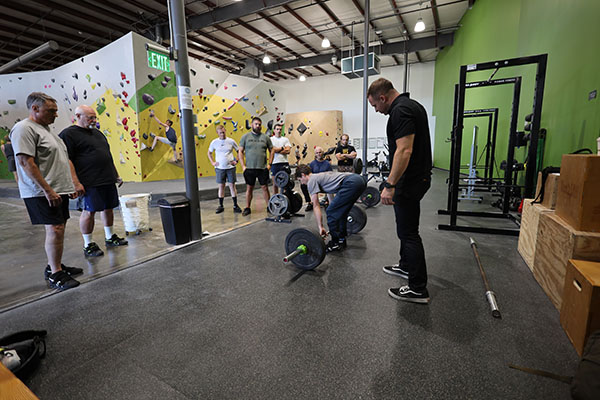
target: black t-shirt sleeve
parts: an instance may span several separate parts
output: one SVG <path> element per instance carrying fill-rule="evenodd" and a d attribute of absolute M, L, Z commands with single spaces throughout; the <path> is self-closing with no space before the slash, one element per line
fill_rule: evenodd
<path fill-rule="evenodd" d="M 412 117 L 401 109 L 394 112 L 391 116 L 390 127 L 391 125 L 391 136 L 396 140 L 409 135 L 416 133 L 416 126 L 415 122 L 414 117 Z"/>
<path fill-rule="evenodd" d="M 69 136 L 69 128 L 65 128 L 58 136 L 62 139 L 66 146 L 68 152 L 69 160 L 73 160 L 75 156 L 74 152 L 75 148 L 75 144 L 70 134 Z"/>
<path fill-rule="evenodd" d="M 342 146 L 338 144 L 335 150 L 335 154 L 343 153 L 342 152 Z"/>
<path fill-rule="evenodd" d="M 356 152 L 356 149 L 352 146 L 350 145 L 348 146 L 349 150 L 348 148 L 348 153 Z"/>

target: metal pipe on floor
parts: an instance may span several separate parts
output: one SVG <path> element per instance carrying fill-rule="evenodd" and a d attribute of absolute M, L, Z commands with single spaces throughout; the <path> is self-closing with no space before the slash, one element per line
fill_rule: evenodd
<path fill-rule="evenodd" d="M 169 16 L 172 33 L 171 39 L 172 57 L 175 61 L 176 79 L 179 107 L 181 115 L 181 132 L 183 149 L 184 173 L 186 188 L 186 196 L 190 202 L 191 234 L 191 240 L 202 239 L 202 229 L 198 189 L 197 165 L 194 138 L 194 127 L 192 105 L 192 93 L 190 85 L 191 80 L 189 68 L 187 38 L 185 13 L 183 0 L 169 0 Z"/>
<path fill-rule="evenodd" d="M 502 318 L 496 301 L 495 293 L 491 290 L 477 250 L 477 244 L 471 236 L 470 239 L 470 243 L 477 263 L 479 268 L 480 272 L 486 291 L 485 295 L 488 302 L 490 306 L 492 315 L 495 318 Z"/>

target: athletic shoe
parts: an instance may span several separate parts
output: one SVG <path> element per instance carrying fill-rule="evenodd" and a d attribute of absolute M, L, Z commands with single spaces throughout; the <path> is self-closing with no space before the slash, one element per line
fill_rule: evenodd
<path fill-rule="evenodd" d="M 410 302 L 424 304 L 428 304 L 430 300 L 429 294 L 426 288 L 421 291 L 415 291 L 410 289 L 408 285 L 397 288 L 392 288 L 388 290 L 388 294 L 395 299 Z"/>
<path fill-rule="evenodd" d="M 406 270 L 399 267 L 399 263 L 394 265 L 388 266 L 384 266 L 383 269 L 384 272 L 391 275 L 398 276 L 405 279 L 409 279 L 408 277 L 408 273 Z"/>
<path fill-rule="evenodd" d="M 118 237 L 117 234 L 113 234 L 110 239 L 106 239 L 105 242 L 106 246 L 110 247 L 114 247 L 128 245 L 128 241 L 123 238 Z"/>
<path fill-rule="evenodd" d="M 98 246 L 95 242 L 90 242 L 83 250 L 85 256 L 88 257 L 96 257 L 104 255 L 104 253 Z"/>
<path fill-rule="evenodd" d="M 215 212 L 217 214 L 222 213 L 224 211 L 224 207 L 222 206 L 218 206 Z"/>
<path fill-rule="evenodd" d="M 70 276 L 75 276 L 83 273 L 83 269 L 82 268 L 74 267 L 68 267 L 63 264 L 61 264 L 61 269 Z M 49 277 L 52 273 L 51 269 L 49 265 L 48 264 L 44 271 L 44 276 L 47 281 Z"/>
<path fill-rule="evenodd" d="M 311 211 L 313 210 L 313 206 L 312 203 L 308 203 L 305 209 L 306 212 Z"/>
<path fill-rule="evenodd" d="M 242 209 L 237 205 L 236 204 L 233 208 L 233 212 L 236 213 L 242 213 Z"/>
<path fill-rule="evenodd" d="M 246 216 L 250 214 L 251 214 L 251 209 L 249 208 L 245 208 L 242 213 L 242 216 Z"/>
<path fill-rule="evenodd" d="M 80 282 L 74 279 L 69 275 L 65 272 L 61 270 L 53 274 L 48 277 L 48 285 L 52 288 L 61 291 L 65 290 L 79 286 Z"/>
<path fill-rule="evenodd" d="M 326 246 L 326 252 L 340 251 L 344 250 L 347 247 L 345 239 L 344 241 L 335 241 L 331 240 Z"/>

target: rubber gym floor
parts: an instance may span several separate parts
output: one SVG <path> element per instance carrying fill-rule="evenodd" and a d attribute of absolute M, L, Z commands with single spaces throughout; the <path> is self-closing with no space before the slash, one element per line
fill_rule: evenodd
<path fill-rule="evenodd" d="M 398 261 L 398 248 L 392 207 L 380 205 L 367 210 L 368 221 L 364 231 L 349 238 L 347 251 L 328 255 L 316 270 L 304 273 L 282 262 L 285 234 L 297 226 L 316 227 L 312 213 L 289 224 L 268 223 L 254 213 L 256 222 L 206 239 L 89 281 L 74 289 L 17 306 L 0 314 L 0 335 L 24 329 L 47 329 L 47 355 L 33 376 L 24 382 L 42 399 L 191 399 L 220 398 L 273 399 L 383 399 L 391 398 L 540 399 L 568 399 L 570 386 L 558 381 L 509 368 L 510 364 L 572 376 L 579 360 L 559 322 L 559 315 L 517 252 L 517 237 L 439 231 L 436 224 L 449 220 L 435 212 L 446 205 L 445 171 L 434 171 L 433 185 L 422 203 L 421 230 L 427 256 L 431 302 L 426 306 L 396 301 L 387 295 L 387 288 L 403 285 L 404 280 L 384 274 L 381 266 Z M 475 239 L 492 289 L 496 292 L 503 319 L 492 318 L 484 294 L 484 288 L 469 243 L 469 235 Z M 13 248 L 4 246 L 4 265 L 14 264 Z M 202 202 L 203 213 L 214 213 L 215 200 Z M 489 221 L 463 218 L 460 223 L 489 225 Z M 77 233 L 76 223 L 67 228 Z"/>

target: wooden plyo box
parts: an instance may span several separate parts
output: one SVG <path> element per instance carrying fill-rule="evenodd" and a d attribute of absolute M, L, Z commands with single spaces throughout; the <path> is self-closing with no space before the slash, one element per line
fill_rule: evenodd
<path fill-rule="evenodd" d="M 568 260 L 573 259 L 592 261 L 600 261 L 600 233 L 585 232 L 574 230 L 562 219 L 553 213 L 542 213 L 539 218 L 539 224 L 536 245 L 533 272 L 535 278 L 558 310 L 561 308 L 565 277 Z"/>
<path fill-rule="evenodd" d="M 592 232 L 600 232 L 600 156 L 594 155 L 563 155 L 561 166 L 561 178 L 559 182 L 559 187 L 556 206 L 556 213 L 571 225 L 576 230 Z"/>
<path fill-rule="evenodd" d="M 564 288 L 563 293 L 563 300 L 560 313 L 560 322 L 579 355 L 581 355 L 589 335 L 593 332 L 600 329 L 600 263 L 578 260 L 570 260 L 567 268 Z"/>
<path fill-rule="evenodd" d="M 518 251 L 529 268 L 529 269 L 533 271 L 538 233 L 540 215 L 544 213 L 553 213 L 554 211 L 539 204 L 533 204 L 533 199 L 524 199 L 521 221 L 520 232 L 518 242 Z"/>
<path fill-rule="evenodd" d="M 543 206 L 553 210 L 555 209 L 556 205 L 558 190 L 560 175 L 559 173 L 552 173 L 548 174 L 544 187 L 544 197 L 541 203 Z M 541 171 L 538 175 L 535 198 L 537 199 L 540 194 L 542 183 L 542 174 Z"/>

